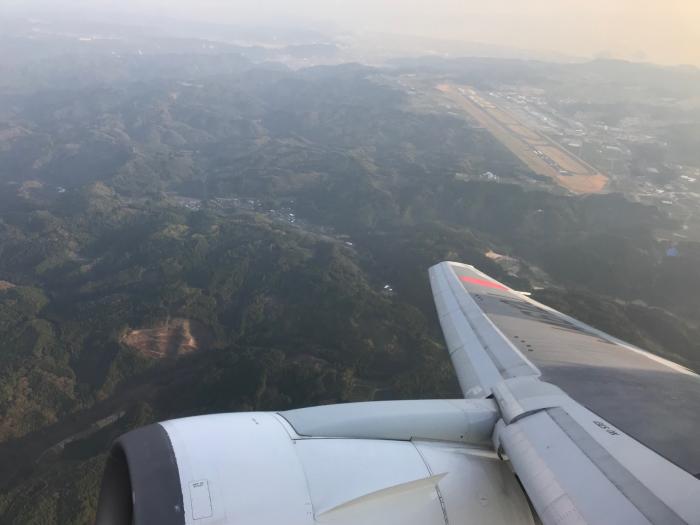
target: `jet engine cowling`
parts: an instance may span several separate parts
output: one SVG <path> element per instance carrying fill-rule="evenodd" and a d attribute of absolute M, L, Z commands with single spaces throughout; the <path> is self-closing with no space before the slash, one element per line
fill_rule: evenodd
<path fill-rule="evenodd" d="M 354 413 L 353 437 L 302 436 L 290 421 L 309 421 L 309 417 L 270 413 L 223 414 L 175 420 L 145 427 L 122 436 L 113 446 L 105 471 L 99 504 L 97 525 L 194 525 L 253 524 L 257 525 L 368 524 L 432 525 L 478 523 L 534 523 L 527 499 L 508 466 L 478 438 L 479 444 L 465 443 L 458 436 L 476 438 L 465 418 L 464 429 L 451 440 L 436 441 L 427 436 L 409 436 L 395 424 L 409 416 L 411 402 L 338 405 L 339 415 Z M 385 409 L 393 430 L 375 428 L 381 438 L 361 437 L 364 410 L 371 414 L 372 427 L 377 426 L 377 412 Z M 320 407 L 310 414 L 332 420 L 334 408 Z M 447 411 L 464 416 L 464 410 L 447 407 Z M 480 408 L 482 428 L 488 410 Z M 435 401 L 438 414 L 446 401 Z M 395 432 L 397 439 L 385 438 Z"/>

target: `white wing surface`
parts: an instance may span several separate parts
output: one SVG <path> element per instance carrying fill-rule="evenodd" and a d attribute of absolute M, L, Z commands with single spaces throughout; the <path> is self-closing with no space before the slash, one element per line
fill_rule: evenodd
<path fill-rule="evenodd" d="M 700 523 L 700 378 L 685 368 L 629 345 L 508 288 L 471 266 L 446 261 L 430 269 L 430 277 L 441 326 L 463 391 L 467 398 L 492 397 L 499 403 L 502 418 L 494 434 L 495 445 L 508 456 L 544 523 Z"/>

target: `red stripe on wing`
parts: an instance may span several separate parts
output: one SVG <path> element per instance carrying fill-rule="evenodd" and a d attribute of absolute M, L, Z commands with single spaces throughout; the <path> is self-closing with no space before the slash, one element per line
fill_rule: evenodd
<path fill-rule="evenodd" d="M 504 290 L 508 290 L 507 287 L 496 282 L 491 281 L 472 277 L 464 276 L 460 276 L 460 281 L 467 283 L 474 284 L 494 289 Z"/>

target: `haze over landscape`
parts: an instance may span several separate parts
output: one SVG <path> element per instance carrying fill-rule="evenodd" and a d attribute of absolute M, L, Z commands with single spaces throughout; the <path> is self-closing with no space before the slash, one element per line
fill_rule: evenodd
<path fill-rule="evenodd" d="M 219 23 L 300 26 L 349 31 L 426 37 L 480 43 L 580 58 L 604 57 L 647 61 L 665 64 L 700 64 L 700 4 L 692 0 L 645 1 L 629 0 L 538 0 L 534 1 L 498 0 L 487 2 L 472 0 L 352 0 L 235 0 L 210 0 L 194 3 L 188 0 L 118 0 L 65 0 L 55 2 L 8 0 L 3 9 L 31 12 L 39 18 L 43 13 L 63 12 L 68 14 L 77 9 L 90 13 L 119 13 L 140 16 L 156 17 L 167 25 L 167 17 Z"/>
<path fill-rule="evenodd" d="M 300 0 L 216 1 L 4 0 L 0 6 L 0 524 L 93 524 L 100 481 L 110 443 L 124 432 L 160 420 L 217 412 L 281 410 L 340 402 L 461 396 L 435 311 L 426 269 L 443 260 L 464 261 L 543 303 L 692 370 L 700 371 L 700 31 L 700 4 L 690 1 L 621 1 Z"/>

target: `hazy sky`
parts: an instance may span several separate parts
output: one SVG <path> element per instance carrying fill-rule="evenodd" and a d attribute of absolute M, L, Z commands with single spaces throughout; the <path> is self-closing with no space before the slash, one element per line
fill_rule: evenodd
<path fill-rule="evenodd" d="M 216 21 L 258 21 L 290 19 L 356 30 L 449 38 L 581 56 L 609 55 L 671 64 L 686 63 L 700 65 L 700 0 L 336 0 L 52 0 L 51 6 L 73 5 L 108 6 L 135 11 L 166 13 L 176 16 Z M 0 0 L 0 4 L 27 5 L 28 0 Z"/>

